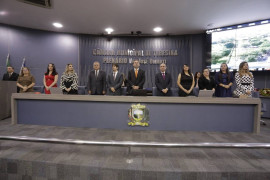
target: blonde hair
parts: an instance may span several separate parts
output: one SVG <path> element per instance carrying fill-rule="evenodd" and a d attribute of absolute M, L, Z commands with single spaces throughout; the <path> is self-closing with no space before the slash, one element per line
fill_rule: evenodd
<path fill-rule="evenodd" d="M 65 70 L 65 72 L 63 73 L 68 74 L 69 72 L 69 65 L 72 65 L 73 66 L 71 63 L 69 64 L 67 64 Z M 73 75 L 75 72 L 74 67 L 73 70 L 71 72 Z"/>
<path fill-rule="evenodd" d="M 248 65 L 248 63 L 244 61 L 240 63 L 238 72 L 239 72 L 240 77 L 241 77 L 246 73 L 247 74 L 251 77 L 253 77 L 253 75 L 249 72 L 249 68 L 246 70 L 243 69 L 243 66 L 247 63 Z"/>
<path fill-rule="evenodd" d="M 20 76 L 23 77 L 24 76 L 23 69 L 27 69 L 29 73 L 28 73 L 30 77 L 31 74 L 30 69 L 28 67 L 24 67 L 21 69 Z"/>

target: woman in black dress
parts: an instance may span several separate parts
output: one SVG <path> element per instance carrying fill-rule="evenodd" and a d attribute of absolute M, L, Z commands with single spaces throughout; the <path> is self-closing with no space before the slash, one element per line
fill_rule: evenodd
<path fill-rule="evenodd" d="M 214 79 L 211 76 L 210 78 L 210 74 L 209 69 L 205 68 L 203 71 L 203 73 L 199 80 L 199 89 L 202 90 L 211 90 L 215 91 L 216 84 Z"/>
<path fill-rule="evenodd" d="M 78 94 L 78 77 L 73 68 L 73 65 L 71 64 L 67 64 L 65 71 L 62 75 L 61 78 L 60 87 L 62 90 L 64 95 L 65 94 Z"/>
<path fill-rule="evenodd" d="M 194 81 L 194 77 L 192 73 L 191 73 L 188 65 L 184 64 L 183 66 L 182 73 L 181 72 L 178 76 L 177 84 L 179 88 L 179 96 L 186 97 L 184 96 L 189 96 L 193 95 Z"/>

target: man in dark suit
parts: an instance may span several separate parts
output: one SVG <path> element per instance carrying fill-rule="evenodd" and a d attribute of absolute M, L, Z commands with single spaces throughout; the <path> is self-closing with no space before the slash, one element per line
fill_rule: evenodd
<path fill-rule="evenodd" d="M 144 71 L 141 69 L 139 69 L 140 65 L 140 64 L 139 60 L 134 60 L 133 65 L 134 69 L 130 70 L 128 73 L 128 81 L 127 92 L 128 90 L 129 94 L 133 94 L 133 90 L 142 89 L 143 89 L 143 86 L 145 82 L 145 71 Z"/>
<path fill-rule="evenodd" d="M 108 93 L 108 95 L 121 95 L 121 86 L 123 82 L 123 76 L 122 74 L 118 72 L 119 67 L 118 64 L 112 64 L 112 68 L 113 72 L 112 73 L 108 75 L 107 80 L 108 90 L 109 88 Z"/>
<path fill-rule="evenodd" d="M 7 74 L 6 72 L 3 76 L 3 79 L 1 80 L 6 81 L 17 81 L 17 80 L 19 76 L 20 75 L 14 72 L 14 68 L 12 66 L 8 66 L 7 69 Z M 20 89 L 21 88 L 17 87 L 17 93 L 19 93 Z"/>
<path fill-rule="evenodd" d="M 104 95 L 106 92 L 106 74 L 105 72 L 100 70 L 100 63 L 96 61 L 93 64 L 93 70 L 89 73 L 88 80 L 88 93 L 92 95 Z"/>
<path fill-rule="evenodd" d="M 157 95 L 160 96 L 171 96 L 172 93 L 171 93 L 172 79 L 170 74 L 166 72 L 166 64 L 162 63 L 161 65 L 160 63 L 160 72 L 156 74 L 155 78 L 155 82 L 157 89 Z"/>
<path fill-rule="evenodd" d="M 6 81 L 17 81 L 19 74 L 18 74 L 14 72 L 14 68 L 12 66 L 8 66 L 7 69 L 7 74 L 6 72 L 3 76 L 3 79 L 1 80 Z"/>

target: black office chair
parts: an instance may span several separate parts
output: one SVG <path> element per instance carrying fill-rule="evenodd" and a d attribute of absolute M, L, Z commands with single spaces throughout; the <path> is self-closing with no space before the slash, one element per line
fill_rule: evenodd
<path fill-rule="evenodd" d="M 267 103 L 261 103 L 261 114 L 262 116 L 263 112 L 266 112 L 267 111 L 266 104 Z M 260 96 L 259 92 L 257 91 L 253 91 L 252 93 L 252 97 L 255 98 L 259 98 Z M 264 120 L 261 119 L 260 122 L 262 125 L 267 125 Z"/>
<path fill-rule="evenodd" d="M 261 116 L 263 113 L 264 112 L 268 111 L 267 110 L 266 103 L 261 103 Z M 263 125 L 267 125 L 264 120 L 260 120 L 260 123 Z"/>

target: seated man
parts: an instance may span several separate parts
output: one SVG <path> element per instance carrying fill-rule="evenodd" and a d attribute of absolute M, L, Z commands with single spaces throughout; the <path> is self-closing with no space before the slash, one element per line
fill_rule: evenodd
<path fill-rule="evenodd" d="M 134 69 L 130 70 L 128 73 L 128 79 L 127 90 L 129 94 L 133 95 L 133 92 L 139 89 L 143 89 L 143 86 L 145 82 L 145 71 L 141 69 L 139 69 L 140 65 L 140 64 L 139 60 L 134 60 L 133 65 Z"/>

